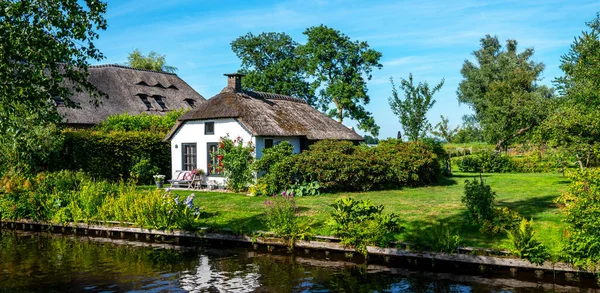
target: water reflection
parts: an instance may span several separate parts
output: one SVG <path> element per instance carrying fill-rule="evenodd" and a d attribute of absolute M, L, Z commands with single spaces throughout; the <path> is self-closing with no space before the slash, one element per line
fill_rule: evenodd
<path fill-rule="evenodd" d="M 503 278 L 488 278 L 472 275 L 460 275 L 449 273 L 436 273 L 353 263 L 343 260 L 328 260 L 311 258 L 306 255 L 274 254 L 253 251 L 249 249 L 229 247 L 225 249 L 206 246 L 193 248 L 161 244 L 132 242 L 102 238 L 73 237 L 44 233 L 20 233 L 0 230 L 0 292 L 63 292 L 67 291 L 82 292 L 138 292 L 142 291 L 157 292 L 578 292 L 596 292 L 595 290 Z"/>

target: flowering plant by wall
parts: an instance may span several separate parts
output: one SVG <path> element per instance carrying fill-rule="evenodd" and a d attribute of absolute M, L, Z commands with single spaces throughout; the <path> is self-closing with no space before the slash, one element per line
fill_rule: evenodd
<path fill-rule="evenodd" d="M 248 186 L 253 180 L 253 174 L 250 168 L 254 157 L 255 148 L 251 141 L 244 143 L 243 139 L 239 136 L 233 140 L 228 136 L 224 137 L 221 137 L 216 150 L 210 154 L 213 162 L 212 166 L 209 163 L 209 170 L 211 170 L 211 174 L 223 174 L 227 179 L 227 185 L 228 189 L 238 192 L 247 190 Z"/>

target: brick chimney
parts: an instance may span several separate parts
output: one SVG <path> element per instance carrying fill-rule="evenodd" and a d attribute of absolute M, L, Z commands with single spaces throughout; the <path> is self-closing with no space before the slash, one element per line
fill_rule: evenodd
<path fill-rule="evenodd" d="M 240 92 L 242 88 L 242 84 L 241 81 L 243 76 L 245 76 L 245 74 L 234 73 L 232 74 L 223 74 L 228 77 L 227 87 L 231 88 L 232 89 L 236 92 Z"/>

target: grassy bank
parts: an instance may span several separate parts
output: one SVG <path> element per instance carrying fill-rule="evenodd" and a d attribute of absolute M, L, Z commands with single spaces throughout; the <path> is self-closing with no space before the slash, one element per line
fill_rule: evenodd
<path fill-rule="evenodd" d="M 493 248 L 509 248 L 508 238 L 504 236 L 490 237 L 479 233 L 479 227 L 466 223 L 465 218 L 466 210 L 461 202 L 465 180 L 477 175 L 462 173 L 457 174 L 435 186 L 397 190 L 354 193 L 327 194 L 315 197 L 307 197 L 297 198 L 297 203 L 303 216 L 312 219 L 316 234 L 330 235 L 326 222 L 330 209 L 329 205 L 338 197 L 355 197 L 359 199 L 370 199 L 376 204 L 384 204 L 386 212 L 394 212 L 401 216 L 405 229 L 396 236 L 399 241 L 409 237 L 411 233 L 421 233 L 434 222 L 446 223 L 458 229 L 459 234 L 464 238 L 464 245 Z M 558 174 L 484 174 L 484 179 L 497 192 L 497 205 L 508 207 L 517 211 L 528 219 L 533 219 L 538 239 L 550 248 L 553 254 L 558 254 L 560 241 L 563 234 L 564 225 L 561 221 L 561 213 L 554 200 L 568 185 L 567 179 Z M 203 221 L 205 225 L 220 228 L 226 228 L 238 232 L 266 229 L 261 219 L 265 197 L 250 197 L 242 194 L 201 192 L 196 192 L 195 203 L 200 206 L 204 212 L 211 216 Z M 187 196 L 192 191 L 175 191 L 176 193 Z"/>

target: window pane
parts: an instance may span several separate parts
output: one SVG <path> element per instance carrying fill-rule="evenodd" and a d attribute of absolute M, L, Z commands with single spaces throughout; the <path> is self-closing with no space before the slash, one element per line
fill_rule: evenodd
<path fill-rule="evenodd" d="M 265 139 L 264 142 L 265 145 L 264 148 L 269 148 L 273 147 L 273 139 Z"/>
<path fill-rule="evenodd" d="M 205 134 L 214 134 L 214 122 L 205 122 Z"/>

